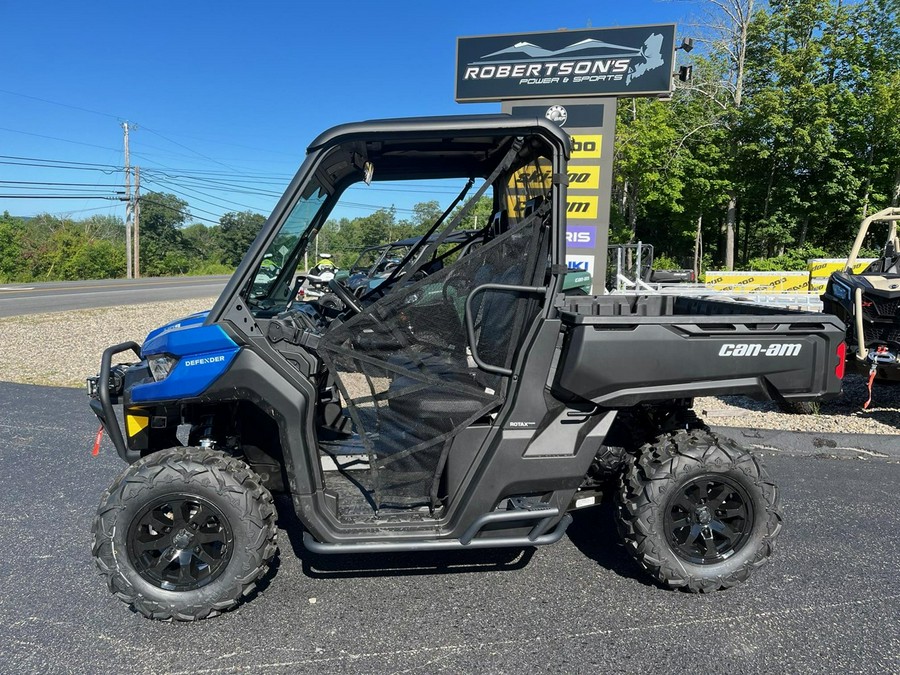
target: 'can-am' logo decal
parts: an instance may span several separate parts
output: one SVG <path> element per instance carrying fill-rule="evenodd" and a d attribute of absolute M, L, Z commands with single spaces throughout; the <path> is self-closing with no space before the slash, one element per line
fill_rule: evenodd
<path fill-rule="evenodd" d="M 720 349 L 718 355 L 726 357 L 751 357 L 755 356 L 778 357 L 791 357 L 799 355 L 802 348 L 802 344 L 796 343 L 773 344 L 766 346 L 756 343 L 739 344 L 725 343 Z"/>

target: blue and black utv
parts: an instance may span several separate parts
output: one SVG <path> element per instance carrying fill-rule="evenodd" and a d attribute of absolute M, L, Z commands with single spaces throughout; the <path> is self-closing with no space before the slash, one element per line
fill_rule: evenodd
<path fill-rule="evenodd" d="M 140 344 L 125 341 L 104 351 L 99 377 L 90 379 L 91 405 L 127 467 L 103 495 L 94 526 L 93 554 L 113 593 L 153 619 L 200 619 L 232 608 L 258 584 L 276 551 L 274 491 L 289 494 L 309 551 L 326 554 L 541 546 L 563 538 L 573 509 L 599 505 L 603 491 L 614 492 L 624 545 L 660 584 L 707 592 L 742 582 L 771 555 L 781 524 L 776 488 L 751 453 L 711 433 L 691 412 L 692 396 L 737 393 L 797 400 L 838 395 L 844 327 L 830 316 L 671 296 L 568 294 L 565 289 L 568 135 L 545 119 L 495 115 L 375 121 L 335 127 L 314 140 L 301 167 L 212 309 L 156 329 Z M 341 306 L 297 301 L 297 270 L 316 235 L 352 185 L 423 180 L 453 184 L 460 192 L 377 287 L 359 298 L 334 279 L 329 284 Z M 490 221 L 460 237 L 471 221 L 466 216 L 483 195 L 494 201 Z M 120 352 L 134 352 L 134 364 L 111 365 Z M 274 259 L 278 274 L 259 274 Z"/>

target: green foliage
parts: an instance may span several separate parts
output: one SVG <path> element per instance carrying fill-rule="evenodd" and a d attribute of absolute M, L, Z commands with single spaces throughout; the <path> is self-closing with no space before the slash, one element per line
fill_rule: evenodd
<path fill-rule="evenodd" d="M 664 254 L 657 256 L 655 256 L 653 262 L 653 268 L 657 270 L 669 270 L 682 269 L 682 265 L 679 264 L 677 260 Z"/>
<path fill-rule="evenodd" d="M 705 39 L 691 56 L 695 80 L 677 88 L 671 102 L 620 99 L 617 117 L 615 181 L 612 208 L 611 242 L 641 240 L 678 259 L 693 256 L 697 218 L 701 216 L 703 251 L 717 265 L 726 259 L 724 229 L 729 194 L 735 195 L 739 261 L 758 270 L 775 264 L 791 270 L 809 245 L 827 249 L 837 256 L 846 255 L 861 218 L 900 199 L 900 68 L 900 4 L 895 0 L 772 0 L 758 4 L 750 22 L 740 98 L 735 67 L 739 31 L 720 33 L 729 39 Z M 728 10 L 743 1 L 716 3 L 722 25 L 736 27 Z"/>
<path fill-rule="evenodd" d="M 20 261 L 22 253 L 21 233 L 22 225 L 21 221 L 10 216 L 8 212 L 4 212 L 0 218 L 0 282 L 6 282 L 15 281 L 20 272 Z"/>
<path fill-rule="evenodd" d="M 236 271 L 234 267 L 220 263 L 212 262 L 203 262 L 191 268 L 188 272 L 189 275 L 201 276 L 212 275 L 229 275 Z"/>
<path fill-rule="evenodd" d="M 809 259 L 818 258 L 841 257 L 829 254 L 825 249 L 809 246 L 805 246 L 791 249 L 779 256 L 768 258 L 755 258 L 748 261 L 742 269 L 757 271 L 806 271 Z"/>
<path fill-rule="evenodd" d="M 185 246 L 195 260 L 194 267 L 221 263 L 223 256 L 221 237 L 221 228 L 200 223 L 195 223 L 182 229 Z"/>
<path fill-rule="evenodd" d="M 227 265 L 237 266 L 266 220 L 263 215 L 247 211 L 238 213 L 234 212 L 226 213 L 220 219 L 218 238 L 221 249 L 221 262 Z"/>
<path fill-rule="evenodd" d="M 125 276 L 124 228 L 119 219 L 103 216 L 96 216 L 80 221 L 43 214 L 27 220 L 15 219 L 4 213 L 0 220 L 0 279 L 6 282 L 28 282 L 52 280 L 98 279 Z"/>
<path fill-rule="evenodd" d="M 184 273 L 190 266 L 190 258 L 187 252 L 184 235 L 180 228 L 190 216 L 187 202 L 171 194 L 150 192 L 140 197 L 140 248 L 142 273 L 147 276 L 163 276 Z"/>

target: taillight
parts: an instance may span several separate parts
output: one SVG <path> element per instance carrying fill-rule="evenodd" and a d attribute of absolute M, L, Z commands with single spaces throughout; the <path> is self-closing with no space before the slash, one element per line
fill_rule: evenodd
<path fill-rule="evenodd" d="M 846 351 L 847 351 L 846 343 L 842 342 L 838 346 L 836 352 L 838 359 L 838 363 L 835 368 L 835 374 L 838 379 L 842 379 L 845 372 Z"/>

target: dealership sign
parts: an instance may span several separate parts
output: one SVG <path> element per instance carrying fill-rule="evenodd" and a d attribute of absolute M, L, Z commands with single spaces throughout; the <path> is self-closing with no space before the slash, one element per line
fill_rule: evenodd
<path fill-rule="evenodd" d="M 596 241 L 596 226 L 580 226 L 568 225 L 566 234 L 567 248 L 594 248 Z"/>
<path fill-rule="evenodd" d="M 675 24 L 649 26 L 576 30 L 457 38 L 456 100 L 460 102 L 558 97 L 667 95 L 671 92 L 674 63 Z"/>

